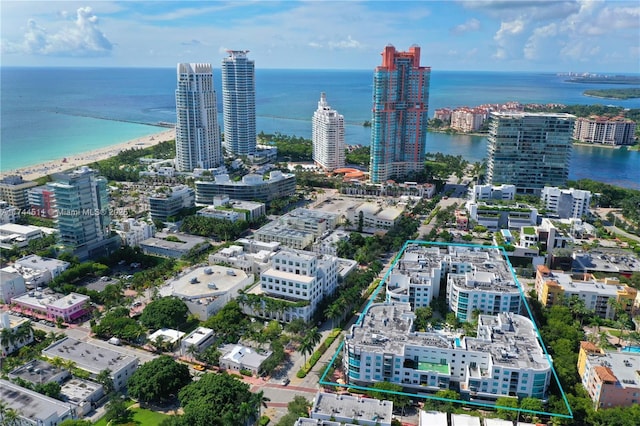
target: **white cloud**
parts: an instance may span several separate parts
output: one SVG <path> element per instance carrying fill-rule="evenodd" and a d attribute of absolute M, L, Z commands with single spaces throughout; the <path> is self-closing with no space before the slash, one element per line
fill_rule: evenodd
<path fill-rule="evenodd" d="M 515 36 L 522 34 L 525 28 L 525 21 L 521 19 L 516 19 L 512 21 L 502 21 L 499 29 L 494 36 L 494 40 L 497 45 L 496 51 L 494 54 L 494 58 L 499 59 L 505 59 L 510 56 L 510 52 L 513 51 L 513 46 L 516 44 L 517 40 Z"/>
<path fill-rule="evenodd" d="M 60 28 L 52 32 L 41 26 L 34 19 L 29 19 L 25 33 L 22 41 L 14 42 L 3 40 L 2 53 L 22 53 L 45 56 L 78 57 L 90 57 L 109 56 L 114 46 L 100 29 L 98 23 L 98 18 L 92 11 L 90 7 L 77 8 L 75 21 L 64 21 Z"/>
<path fill-rule="evenodd" d="M 335 42 L 331 41 L 328 44 L 330 48 L 345 49 L 359 48 L 363 46 L 362 45 L 359 41 L 355 40 L 349 35 L 346 39 Z"/>
<path fill-rule="evenodd" d="M 315 48 L 321 48 L 322 46 L 322 44 L 315 42 L 314 43 L 313 41 L 308 43 L 308 46 Z"/>
<path fill-rule="evenodd" d="M 461 24 L 456 26 L 450 31 L 455 34 L 460 34 L 473 31 L 478 31 L 480 28 L 480 22 L 477 18 L 472 18 Z"/>
<path fill-rule="evenodd" d="M 541 27 L 535 28 L 532 35 L 528 39 L 524 47 L 523 53 L 526 59 L 537 59 L 542 54 L 548 51 L 548 50 L 542 48 L 542 45 L 545 44 L 546 40 L 557 35 L 558 29 L 556 23 L 552 23 Z"/>

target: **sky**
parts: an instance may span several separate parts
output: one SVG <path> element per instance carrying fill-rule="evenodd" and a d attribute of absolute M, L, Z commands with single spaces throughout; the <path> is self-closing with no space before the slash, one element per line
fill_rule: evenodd
<path fill-rule="evenodd" d="M 640 2 L 619 0 L 567 0 L 381 1 L 330 0 L 302 1 L 239 0 L 231 1 L 11 1 L 1 0 L 0 5 L 0 65 L 6 66 L 165 67 L 173 67 L 180 62 L 204 62 L 219 67 L 226 50 L 247 50 L 258 68 L 371 69 L 380 64 L 380 52 L 388 44 L 405 51 L 413 44 L 421 45 L 422 65 L 442 70 L 531 71 L 569 72 L 640 73 Z"/>

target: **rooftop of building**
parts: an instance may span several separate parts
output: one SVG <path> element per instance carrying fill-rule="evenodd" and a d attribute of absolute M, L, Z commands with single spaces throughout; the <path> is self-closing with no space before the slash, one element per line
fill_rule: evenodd
<path fill-rule="evenodd" d="M 544 278 L 548 284 L 558 284 L 563 288 L 565 292 L 582 294 L 591 293 L 596 293 L 602 296 L 615 297 L 620 292 L 637 293 L 637 290 L 624 285 L 620 285 L 617 279 L 612 280 L 599 281 L 590 274 L 584 274 L 578 279 L 571 274 L 560 271 L 549 271 Z M 609 281 L 609 283 L 604 282 Z"/>
<path fill-rule="evenodd" d="M 319 413 L 339 418 L 345 418 L 354 419 L 355 424 L 361 421 L 374 422 L 390 422 L 392 418 L 393 404 L 391 401 L 366 398 L 360 396 L 342 395 L 330 393 L 318 392 L 314 400 L 313 406 L 310 414 Z"/>
<path fill-rule="evenodd" d="M 418 274 L 430 273 L 432 268 L 440 268 L 445 269 L 447 265 L 464 263 L 472 265 L 472 272 L 464 274 L 449 274 L 450 279 L 458 286 L 473 289 L 480 289 L 485 288 L 493 291 L 514 292 L 520 291 L 511 271 L 501 251 L 494 248 L 451 246 L 426 246 L 418 244 L 409 244 L 403 252 L 403 257 L 394 265 L 393 272 L 411 276 Z"/>
<path fill-rule="evenodd" d="M 94 345 L 90 343 L 73 339 L 69 337 L 66 337 L 53 343 L 42 351 L 43 355 L 51 358 L 58 357 L 75 362 L 78 367 L 94 374 L 97 374 L 106 369 L 116 372 L 128 365 L 133 361 L 138 359 L 113 349 Z"/>
<path fill-rule="evenodd" d="M 263 362 L 271 355 L 272 351 L 267 351 L 259 352 L 255 349 L 241 345 L 228 344 L 221 347 L 220 350 L 223 355 L 221 356 L 221 360 L 226 360 L 247 366 L 254 369 L 258 369 Z"/>
<path fill-rule="evenodd" d="M 461 414 L 452 414 L 451 419 L 451 426 L 481 426 L 481 420 L 479 417 Z"/>
<path fill-rule="evenodd" d="M 611 352 L 599 353 L 593 352 L 587 354 L 587 362 L 596 368 L 595 372 L 600 376 L 601 380 L 608 382 L 616 382 L 623 388 L 629 388 L 640 389 L 640 353 L 630 352 L 613 351 Z"/>
<path fill-rule="evenodd" d="M 264 276 L 274 277 L 275 278 L 297 282 L 307 283 L 309 284 L 313 282 L 317 278 L 314 276 L 310 276 L 292 273 L 280 270 L 277 270 L 273 267 L 263 272 Z"/>
<path fill-rule="evenodd" d="M 632 253 L 619 250 L 609 250 L 600 249 L 587 252 L 578 251 L 574 252 L 573 257 L 574 261 L 573 270 L 582 270 L 606 272 L 619 273 L 625 273 L 640 272 L 640 259 Z"/>
<path fill-rule="evenodd" d="M 21 378 L 21 379 L 34 384 L 47 383 L 54 381 L 59 382 L 64 378 L 68 377 L 71 374 L 66 370 L 58 368 L 47 362 L 39 359 L 35 359 L 16 368 L 9 373 L 9 378 Z"/>
<path fill-rule="evenodd" d="M 494 111 L 490 113 L 492 116 L 496 116 L 508 118 L 540 117 L 566 118 L 575 118 L 575 116 L 571 114 L 565 113 L 539 112 L 508 111 Z"/>
<path fill-rule="evenodd" d="M 70 407 L 61 401 L 42 395 L 36 392 L 22 387 L 5 380 L 0 379 L 0 400 L 6 404 L 6 408 L 13 409 L 23 417 L 37 424 L 39 420 L 44 420 L 55 416 L 62 417 L 69 413 Z"/>
<path fill-rule="evenodd" d="M 169 234 L 158 232 L 156 236 L 145 240 L 140 243 L 142 245 L 152 247 L 157 247 L 169 250 L 189 251 L 196 246 L 203 243 L 207 243 L 207 239 L 205 238 L 179 233 L 173 233 Z M 165 239 L 170 235 L 176 237 L 179 241 L 169 241 Z"/>
<path fill-rule="evenodd" d="M 56 259 L 52 258 L 41 257 L 35 254 L 33 254 L 21 258 L 15 261 L 15 265 L 18 265 L 22 267 L 29 268 L 42 271 L 47 270 L 51 271 L 59 268 L 63 268 L 65 269 L 70 266 L 69 262 Z"/>
<path fill-rule="evenodd" d="M 93 394 L 101 389 L 103 385 L 90 381 L 77 378 L 73 378 L 65 383 L 61 387 L 61 395 L 69 402 L 79 404 L 86 400 Z"/>
<path fill-rule="evenodd" d="M 539 344 L 531 321 L 522 316 L 510 313 L 502 313 L 496 316 L 480 315 L 478 323 L 478 338 L 464 337 L 460 332 L 436 329 L 432 328 L 425 332 L 413 332 L 413 323 L 414 315 L 408 303 L 383 303 L 370 305 L 360 324 L 352 326 L 348 340 L 352 343 L 372 352 L 404 354 L 406 346 L 421 347 L 431 347 L 488 354 L 496 365 L 518 368 L 546 369 L 550 366 Z"/>
<path fill-rule="evenodd" d="M 156 331 L 150 335 L 149 334 L 148 340 L 152 341 L 156 341 L 160 337 L 167 343 L 172 344 L 179 341 L 185 334 L 185 333 L 178 330 L 171 329 L 165 328 L 161 328 Z"/>
<path fill-rule="evenodd" d="M 76 293 L 71 293 L 67 295 L 56 293 L 46 287 L 44 290 L 32 290 L 27 293 L 17 297 L 12 298 L 12 302 L 15 302 L 45 309 L 50 306 L 60 309 L 64 309 L 77 304 L 83 304 L 89 301 L 90 297 Z"/>
<path fill-rule="evenodd" d="M 18 278 L 22 278 L 22 277 L 19 273 L 15 272 L 11 272 L 1 269 L 0 270 L 0 283 L 3 283 L 11 281 Z"/>
<path fill-rule="evenodd" d="M 177 278 L 171 281 L 160 289 L 160 294 L 164 296 L 173 296 L 190 299 L 196 299 L 208 297 L 217 297 L 226 293 L 246 281 L 249 276 L 243 271 L 238 269 L 216 265 L 197 268 L 189 272 L 183 273 Z"/>
<path fill-rule="evenodd" d="M 187 346 L 200 344 L 206 338 L 213 333 L 213 330 L 205 327 L 199 327 L 195 329 L 195 330 L 182 340 L 182 344 Z"/>
<path fill-rule="evenodd" d="M 8 223 L 0 225 L 0 234 L 22 234 L 39 233 L 43 232 L 39 228 L 32 226 L 28 226 L 11 223 Z"/>

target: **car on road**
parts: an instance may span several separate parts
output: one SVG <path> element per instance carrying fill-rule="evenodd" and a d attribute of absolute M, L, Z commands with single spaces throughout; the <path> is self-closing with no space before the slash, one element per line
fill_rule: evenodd
<path fill-rule="evenodd" d="M 204 366 L 197 364 L 195 365 L 193 365 L 193 369 L 197 370 L 198 371 L 204 371 L 206 368 Z"/>
<path fill-rule="evenodd" d="M 280 383 L 282 386 L 286 386 L 290 383 L 290 379 L 287 377 L 288 378 L 284 378 Z"/>

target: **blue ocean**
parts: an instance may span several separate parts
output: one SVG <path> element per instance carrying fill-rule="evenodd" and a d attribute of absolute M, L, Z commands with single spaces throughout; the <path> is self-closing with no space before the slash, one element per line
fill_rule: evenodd
<path fill-rule="evenodd" d="M 0 69 L 0 142 L 0 170 L 4 171 L 31 165 L 122 142 L 161 131 L 155 124 L 175 121 L 175 100 L 176 74 L 173 68 L 152 69 L 132 68 L 4 68 Z M 372 70 L 291 70 L 257 69 L 256 74 L 257 131 L 311 137 L 311 119 L 321 92 L 326 92 L 328 103 L 344 115 L 347 123 L 346 139 L 348 144 L 369 145 L 370 129 L 362 126 L 362 122 L 371 118 Z M 518 73 L 443 71 L 434 70 L 431 75 L 430 114 L 437 108 L 514 101 L 525 103 L 604 104 L 640 109 L 640 99 L 622 100 L 607 100 L 587 97 L 582 94 L 585 89 L 613 87 L 609 85 L 569 83 L 563 77 L 548 73 Z M 640 152 L 621 149 L 575 146 L 570 171 L 570 179 L 591 178 L 621 186 L 640 189 Z M 472 162 L 486 158 L 486 137 L 429 133 L 427 140 L 427 151 L 463 156 Z M 221 112 L 220 69 L 214 69 L 214 78 Z"/>

